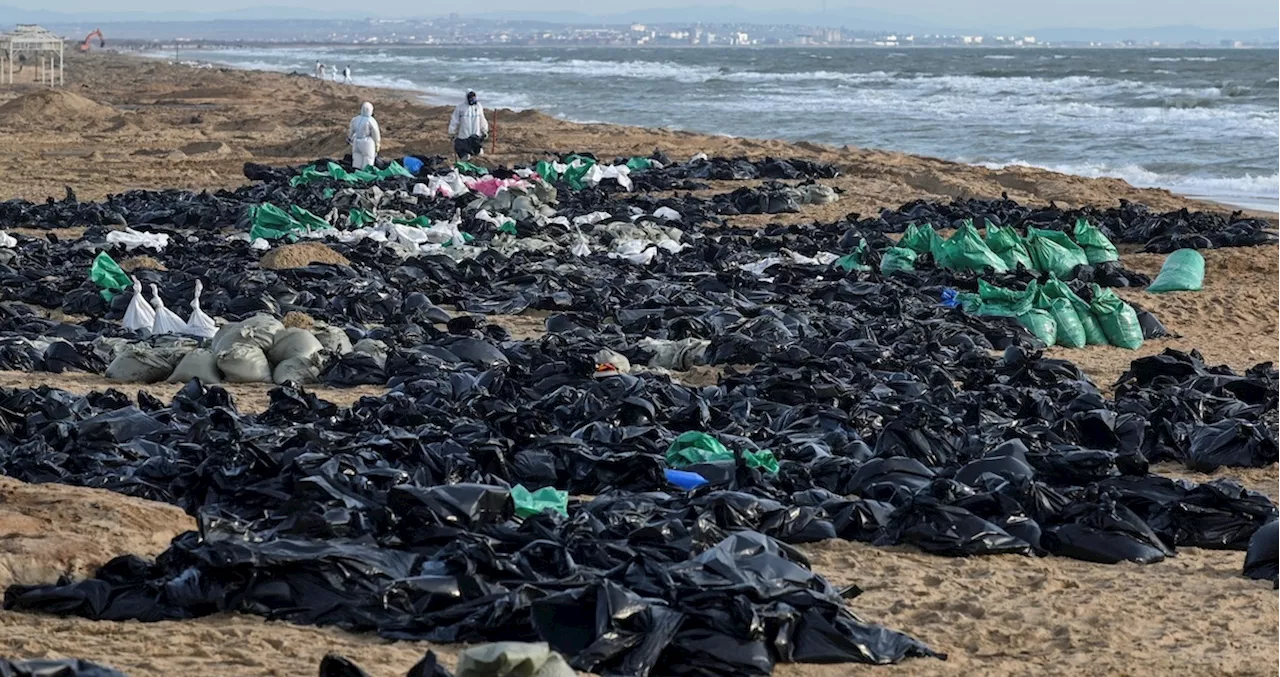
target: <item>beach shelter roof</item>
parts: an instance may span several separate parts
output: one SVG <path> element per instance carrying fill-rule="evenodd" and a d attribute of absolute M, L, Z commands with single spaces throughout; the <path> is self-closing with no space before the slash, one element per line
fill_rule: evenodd
<path fill-rule="evenodd" d="M 31 24 L 18 24 L 14 31 L 0 35 L 0 52 L 3 52 L 4 62 L 0 64 L 0 82 L 13 83 L 13 62 L 16 53 L 23 52 L 49 53 L 50 57 L 48 71 L 41 70 L 48 84 L 64 84 L 64 39 L 37 25 Z M 57 63 L 55 68 L 53 58 L 56 54 Z M 7 64 L 7 81 L 5 68 Z"/>

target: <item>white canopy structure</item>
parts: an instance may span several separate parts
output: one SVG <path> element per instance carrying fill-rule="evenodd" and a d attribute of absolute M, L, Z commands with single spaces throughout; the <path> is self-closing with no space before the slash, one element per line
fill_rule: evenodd
<path fill-rule="evenodd" d="M 37 25 L 31 24 L 18 24 L 13 32 L 0 35 L 0 55 L 3 59 L 0 63 L 0 83 L 14 84 L 15 61 L 21 54 L 32 53 L 39 57 L 38 71 L 37 75 L 39 82 L 53 86 L 65 84 L 64 47 L 64 39 Z"/>

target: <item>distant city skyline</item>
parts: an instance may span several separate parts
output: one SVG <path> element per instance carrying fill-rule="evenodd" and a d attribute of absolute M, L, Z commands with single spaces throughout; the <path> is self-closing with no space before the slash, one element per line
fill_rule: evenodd
<path fill-rule="evenodd" d="M 1075 0 L 1063 3 L 1040 3 L 1021 0 L 987 0 L 964 2 L 949 0 L 801 0 L 788 4 L 784 11 L 771 0 L 688 0 L 675 6 L 664 0 L 648 4 L 632 4 L 622 11 L 599 11 L 600 4 L 591 0 L 543 0 L 534 11 L 525 0 L 494 0 L 469 8 L 471 13 L 492 17 L 509 11 L 525 18 L 544 13 L 551 20 L 563 19 L 566 14 L 597 16 L 603 20 L 637 14 L 688 13 L 703 10 L 733 9 L 769 16 L 771 21 L 790 14 L 846 16 L 869 27 L 917 30 L 987 30 L 1022 31 L 1055 28 L 1135 29 L 1182 26 L 1221 30 L 1256 30 L 1280 26 L 1280 6 L 1273 0 L 1218 0 L 1210 4 L 1199 0 Z M 144 19 L 137 14 L 153 14 L 163 19 L 198 18 L 203 14 L 215 18 L 287 16 L 302 18 L 426 17 L 446 15 L 448 8 L 431 7 L 418 0 L 384 0 L 373 7 L 355 7 L 347 0 L 204 0 L 197 10 L 176 10 L 170 0 L 47 0 L 35 11 L 30 6 L 0 7 L 0 19 L 10 12 L 17 14 L 62 13 L 90 15 L 105 20 L 116 13 L 130 20 Z"/>

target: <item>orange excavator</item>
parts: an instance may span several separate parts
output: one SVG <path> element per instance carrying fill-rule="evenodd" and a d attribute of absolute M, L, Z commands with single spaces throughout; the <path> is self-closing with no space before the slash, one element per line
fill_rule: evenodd
<path fill-rule="evenodd" d="M 100 29 L 96 29 L 85 37 L 84 41 L 80 44 L 79 49 L 80 52 L 89 52 L 91 45 L 91 40 L 96 36 L 99 41 L 98 48 L 105 48 L 106 43 L 105 38 Z"/>

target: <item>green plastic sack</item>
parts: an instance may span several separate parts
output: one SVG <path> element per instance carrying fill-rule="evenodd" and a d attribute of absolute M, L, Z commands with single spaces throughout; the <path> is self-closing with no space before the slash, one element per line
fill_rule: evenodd
<path fill-rule="evenodd" d="M 859 243 L 852 252 L 837 259 L 834 263 L 842 269 L 848 271 L 868 271 L 872 269 L 863 262 L 865 253 L 867 246 L 865 239 L 861 239 Z"/>
<path fill-rule="evenodd" d="M 651 168 L 653 164 L 652 159 L 641 157 L 631 157 L 626 163 L 626 165 L 632 173 L 645 171 Z"/>
<path fill-rule="evenodd" d="M 1068 285 L 1055 277 L 1051 276 L 1042 288 L 1042 295 L 1051 300 L 1062 298 L 1070 302 L 1085 333 L 1086 345 L 1110 345 L 1106 335 L 1094 314 L 1089 303 L 1085 301 L 1072 291 Z"/>
<path fill-rule="evenodd" d="M 592 159 L 580 156 L 573 156 L 567 160 L 568 167 L 563 174 L 564 180 L 575 190 L 580 190 L 584 188 L 583 179 L 590 168 L 597 163 Z"/>
<path fill-rule="evenodd" d="M 899 271 L 913 271 L 915 268 L 915 262 L 917 258 L 917 254 L 914 250 L 902 247 L 893 247 L 886 250 L 882 256 L 880 268 L 881 274 L 887 276 Z"/>
<path fill-rule="evenodd" d="M 1051 274 L 1061 278 L 1068 276 L 1077 265 L 1088 265 L 1089 261 L 1084 251 L 1064 233 L 1057 231 L 1028 228 L 1027 248 L 1032 260 L 1036 272 Z"/>
<path fill-rule="evenodd" d="M 549 486 L 531 492 L 522 485 L 518 485 L 512 488 L 510 494 L 515 507 L 515 514 L 521 518 L 525 518 L 542 513 L 548 510 L 567 516 L 567 508 L 568 492 L 559 490 Z"/>
<path fill-rule="evenodd" d="M 1076 310 L 1069 299 L 1063 298 L 1049 300 L 1047 310 L 1052 316 L 1056 324 L 1056 344 L 1068 348 L 1084 348 L 1087 344 L 1087 338 L 1084 327 Z"/>
<path fill-rule="evenodd" d="M 554 183 L 559 177 L 552 163 L 545 161 L 538 161 L 535 165 L 534 169 L 543 180 L 548 183 Z"/>
<path fill-rule="evenodd" d="M 386 168 L 376 172 L 378 179 L 384 179 L 394 177 L 403 177 L 414 178 L 415 175 L 404 167 L 397 161 L 392 161 Z"/>
<path fill-rule="evenodd" d="M 1205 269 L 1205 263 L 1203 257 L 1198 251 L 1191 249 L 1181 249 L 1174 252 L 1167 257 L 1157 277 L 1145 290 L 1151 293 L 1162 293 L 1180 291 L 1198 291 L 1202 289 Z"/>
<path fill-rule="evenodd" d="M 1109 289 L 1105 289 L 1093 284 L 1093 299 L 1091 307 L 1110 344 L 1115 346 L 1132 350 L 1138 349 L 1143 344 L 1143 333 L 1135 310 Z"/>
<path fill-rule="evenodd" d="M 249 235 L 251 241 L 261 238 L 269 240 L 275 240 L 283 238 L 296 239 L 296 232 L 304 228 L 286 212 L 268 202 L 263 204 L 250 206 L 249 211 L 249 216 L 252 226 Z"/>
<path fill-rule="evenodd" d="M 454 163 L 454 168 L 461 173 L 469 174 L 475 176 L 483 176 L 489 174 L 488 170 L 484 168 L 466 161 L 458 161 Z"/>
<path fill-rule="evenodd" d="M 1018 322 L 1047 346 L 1055 345 L 1057 338 L 1057 325 L 1052 315 L 1047 311 L 1036 308 L 1033 308 L 1018 316 Z"/>
<path fill-rule="evenodd" d="M 1004 288 L 989 284 L 985 280 L 979 279 L 979 290 L 977 295 L 981 304 L 975 309 L 965 309 L 973 315 L 988 316 L 1019 317 L 1033 308 L 1033 301 L 1038 291 L 1035 281 L 1030 283 L 1026 291 L 1018 291 Z"/>
<path fill-rule="evenodd" d="M 777 474 L 779 467 L 779 463 L 771 450 L 762 450 L 760 451 L 748 451 L 743 454 L 746 463 L 748 467 L 761 469 L 769 473 Z"/>
<path fill-rule="evenodd" d="M 699 463 L 732 460 L 734 455 L 713 436 L 697 431 L 687 431 L 676 438 L 669 447 L 665 456 L 668 466 L 676 469 Z"/>
<path fill-rule="evenodd" d="M 426 215 L 421 215 L 411 219 L 392 219 L 393 224 L 408 225 L 424 228 L 430 227 L 432 222 Z"/>
<path fill-rule="evenodd" d="M 100 294 L 104 300 L 110 302 L 117 292 L 127 289 L 131 283 L 130 278 L 106 252 L 100 252 L 92 262 L 89 276 L 91 281 L 101 288 Z"/>
<path fill-rule="evenodd" d="M 1000 273 L 1007 272 L 1008 268 L 1004 261 L 987 247 L 971 222 L 966 221 L 952 237 L 941 243 L 935 256 L 937 265 L 954 270 L 982 272 L 990 270 Z"/>
<path fill-rule="evenodd" d="M 327 229 L 331 228 L 331 224 L 307 210 L 296 205 L 291 205 L 289 211 L 290 217 L 308 231 Z"/>
<path fill-rule="evenodd" d="M 1088 223 L 1086 219 L 1081 218 L 1075 223 L 1074 234 L 1075 240 L 1084 251 L 1089 264 L 1094 265 L 1101 263 L 1119 260 L 1119 254 L 1116 248 L 1098 228 Z"/>
<path fill-rule="evenodd" d="M 1012 226 L 1002 228 L 986 220 L 985 242 L 990 249 L 1004 261 L 1009 270 L 1016 270 L 1019 265 L 1028 270 L 1034 270 L 1032 260 L 1023 239 Z"/>
<path fill-rule="evenodd" d="M 908 224 L 903 236 L 899 241 L 897 246 L 910 249 L 919 254 L 936 252 L 941 239 L 931 225 L 927 224 L 918 227 L 914 224 Z"/>
<path fill-rule="evenodd" d="M 373 223 L 377 220 L 371 211 L 362 209 L 351 209 L 347 218 L 348 225 L 358 228 L 367 224 Z"/>

